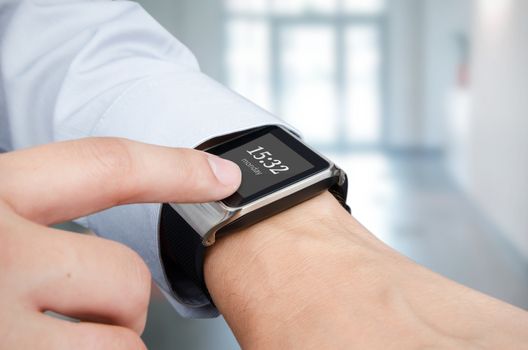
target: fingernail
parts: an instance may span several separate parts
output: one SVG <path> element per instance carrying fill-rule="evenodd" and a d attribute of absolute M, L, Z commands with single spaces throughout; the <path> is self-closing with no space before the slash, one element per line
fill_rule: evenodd
<path fill-rule="evenodd" d="M 223 159 L 217 156 L 208 153 L 208 161 L 212 170 L 218 181 L 227 186 L 232 186 L 239 185 L 240 179 L 240 168 L 234 163 L 228 160 Z"/>

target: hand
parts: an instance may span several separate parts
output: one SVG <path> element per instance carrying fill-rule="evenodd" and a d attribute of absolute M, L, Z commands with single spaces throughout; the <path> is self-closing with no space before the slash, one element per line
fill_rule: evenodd
<path fill-rule="evenodd" d="M 347 213 L 329 193 L 325 193 L 249 228 L 220 239 L 207 252 L 205 267 L 206 280 L 213 299 L 244 349 L 407 349 L 440 348 L 459 349 L 476 348 L 499 349 L 520 349 L 528 344 L 528 313 L 446 279 L 418 265 L 386 246 Z"/>
<path fill-rule="evenodd" d="M 144 329 L 150 290 L 150 274 L 142 259 L 134 252 L 121 244 L 95 237 L 68 233 L 47 227 L 48 225 L 83 216 L 116 205 L 137 202 L 211 201 L 229 196 L 240 184 L 240 169 L 232 163 L 199 151 L 153 146 L 120 139 L 99 138 L 53 144 L 0 155 L 0 349 L 140 349 L 145 348 L 139 336 Z M 50 311 L 80 319 L 79 324 L 47 316 L 44 311 Z"/>

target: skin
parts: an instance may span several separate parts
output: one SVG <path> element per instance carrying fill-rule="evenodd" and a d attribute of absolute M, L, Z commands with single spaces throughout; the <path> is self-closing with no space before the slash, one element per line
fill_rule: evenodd
<path fill-rule="evenodd" d="M 207 283 L 216 304 L 244 349 L 458 349 L 521 349 L 528 345 L 528 313 L 522 310 L 453 282 L 418 265 L 385 245 L 348 214 L 328 192 L 247 229 L 222 239 L 208 252 L 205 269 Z"/>
<path fill-rule="evenodd" d="M 207 251 L 204 274 L 212 297 L 244 349 L 367 349 L 460 348 L 519 349 L 528 343 L 528 317 L 526 312 L 450 281 L 410 261 L 379 241 L 341 207 L 330 194 L 325 193 L 271 218 L 221 239 Z M 0 338 L 0 349 L 143 349 L 144 345 L 139 336 L 144 328 L 150 289 L 150 275 L 142 260 L 134 252 L 120 244 L 92 236 L 77 235 L 46 227 L 50 224 L 78 217 L 123 203 L 176 201 L 196 202 L 220 199 L 232 193 L 240 183 L 240 172 L 232 163 L 224 162 L 211 167 L 208 155 L 197 151 L 153 146 L 120 139 L 102 138 L 59 143 L 0 155 Z M 80 324 L 56 319 L 44 314 L 47 309 L 79 319 Z"/>
<path fill-rule="evenodd" d="M 233 164 L 198 151 L 154 146 L 113 138 L 96 138 L 58 143 L 0 155 L 0 311 L 0 349 L 145 349 L 140 337 L 145 325 L 150 292 L 150 274 L 142 259 L 133 251 L 121 244 L 97 237 L 73 234 L 47 227 L 52 224 L 79 217 L 113 206 L 126 203 L 175 201 L 196 202 L 220 199 L 232 193 L 240 184 L 240 170 Z M 52 311 L 78 319 L 84 322 L 74 323 L 50 317 L 43 311 Z M 210 164 L 216 160 L 213 167 L 221 175 L 216 177 Z"/>

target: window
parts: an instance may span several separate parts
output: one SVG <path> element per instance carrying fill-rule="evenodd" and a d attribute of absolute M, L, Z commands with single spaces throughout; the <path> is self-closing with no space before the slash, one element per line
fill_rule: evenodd
<path fill-rule="evenodd" d="M 226 0 L 226 72 L 227 82 L 230 87 L 263 107 L 272 111 L 297 127 L 310 142 L 323 147 L 343 147 L 363 145 L 379 145 L 382 141 L 381 77 L 382 67 L 382 27 L 385 4 L 383 0 Z"/>
<path fill-rule="evenodd" d="M 335 42 L 331 26 L 326 25 L 293 24 L 280 27 L 279 60 L 278 66 L 281 85 L 277 87 L 278 93 L 277 100 L 281 115 L 295 126 L 301 130 L 306 138 L 317 143 L 327 143 L 334 139 L 338 131 L 336 106 L 338 102 L 335 82 Z"/>

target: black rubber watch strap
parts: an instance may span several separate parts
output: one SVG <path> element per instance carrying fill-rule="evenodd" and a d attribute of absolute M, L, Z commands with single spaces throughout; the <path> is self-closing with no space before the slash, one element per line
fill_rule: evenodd
<path fill-rule="evenodd" d="M 165 203 L 161 207 L 159 234 L 160 232 L 160 249 L 161 257 L 166 276 L 173 290 L 176 290 L 174 282 L 186 279 L 191 281 L 212 303 L 212 301 L 206 286 L 203 268 L 204 257 L 206 248 L 202 243 L 202 238 L 169 204 Z"/>
<path fill-rule="evenodd" d="M 332 186 L 328 189 L 329 191 L 339 202 L 348 213 L 351 213 L 351 209 L 347 204 L 346 202 L 348 189 L 348 178 L 347 176 L 344 172 L 343 175 L 344 177 L 342 185 L 337 183 Z"/>

